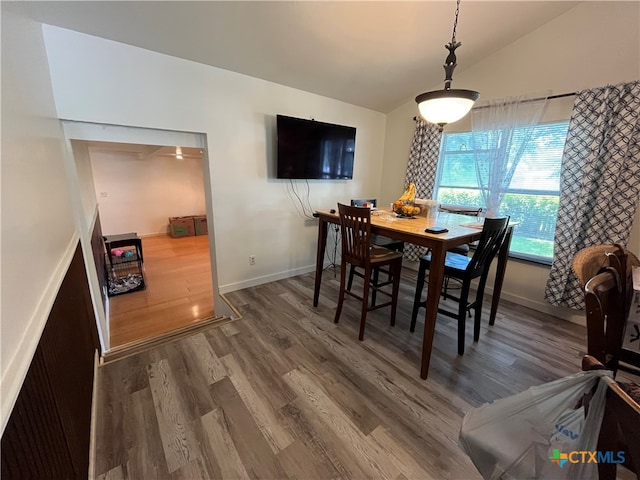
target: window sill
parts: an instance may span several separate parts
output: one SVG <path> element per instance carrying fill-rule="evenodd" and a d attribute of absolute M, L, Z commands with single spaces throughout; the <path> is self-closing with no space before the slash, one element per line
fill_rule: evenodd
<path fill-rule="evenodd" d="M 527 263 L 531 263 L 548 267 L 552 265 L 552 259 L 546 257 L 542 257 L 533 255 L 528 255 L 523 253 L 513 252 L 508 253 L 510 258 L 516 259 Z"/>
<path fill-rule="evenodd" d="M 552 264 L 552 259 L 545 257 L 543 257 L 516 252 L 512 252 L 510 251 L 508 255 L 510 259 L 515 259 L 520 261 L 524 263 L 530 263 L 543 266 L 550 267 Z M 475 246 L 471 245 L 471 249 L 475 250 Z"/>

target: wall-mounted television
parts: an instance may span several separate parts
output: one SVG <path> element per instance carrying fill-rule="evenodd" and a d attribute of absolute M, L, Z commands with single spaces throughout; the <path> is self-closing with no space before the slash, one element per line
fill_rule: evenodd
<path fill-rule="evenodd" d="M 281 115 L 277 115 L 277 178 L 292 179 L 352 179 L 354 160 L 356 128 Z"/>

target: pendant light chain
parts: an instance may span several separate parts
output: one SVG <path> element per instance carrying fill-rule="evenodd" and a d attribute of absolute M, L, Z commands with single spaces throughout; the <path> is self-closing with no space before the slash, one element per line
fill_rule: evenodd
<path fill-rule="evenodd" d="M 455 42 L 456 36 L 456 32 L 458 20 L 460 3 L 460 0 L 457 0 L 455 15 L 455 18 L 453 28 L 452 39 L 451 43 L 453 44 L 457 43 Z"/>
<path fill-rule="evenodd" d="M 441 129 L 446 124 L 457 121 L 468 113 L 476 100 L 479 98 L 479 93 L 473 90 L 455 89 L 451 88 L 453 73 L 457 65 L 457 60 L 455 52 L 457 48 L 461 46 L 461 42 L 456 42 L 456 34 L 461 0 L 457 0 L 456 5 L 455 18 L 454 22 L 451 42 L 445 45 L 449 53 L 444 62 L 445 77 L 443 90 L 427 92 L 419 95 L 415 99 L 421 115 L 426 121 L 439 125 Z"/>

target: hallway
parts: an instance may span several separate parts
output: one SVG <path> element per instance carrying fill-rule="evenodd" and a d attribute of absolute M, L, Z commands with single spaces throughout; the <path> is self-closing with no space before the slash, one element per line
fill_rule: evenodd
<path fill-rule="evenodd" d="M 211 318 L 214 314 L 212 281 L 208 239 L 208 235 L 173 238 L 166 235 L 142 237 L 144 260 L 146 290 L 110 297 L 110 318 L 111 348 L 120 347 L 129 343 L 151 338 Z"/>

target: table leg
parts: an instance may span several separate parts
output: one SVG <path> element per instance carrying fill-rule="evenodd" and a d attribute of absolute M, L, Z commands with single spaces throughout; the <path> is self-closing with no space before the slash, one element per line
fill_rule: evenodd
<path fill-rule="evenodd" d="M 431 260 L 429 270 L 429 278 L 425 314 L 425 321 L 420 375 L 422 379 L 427 379 L 431 354 L 440 297 L 443 282 L 444 272 L 444 263 L 446 252 L 443 247 L 439 245 L 431 250 Z"/>
<path fill-rule="evenodd" d="M 313 306 L 316 307 L 318 306 L 319 295 L 322 275 L 323 271 L 324 258 L 327 238 L 328 234 L 328 223 L 320 218 L 319 220 L 317 249 L 316 266 L 315 278 L 314 293 Z"/>
<path fill-rule="evenodd" d="M 492 299 L 491 310 L 489 321 L 489 325 L 494 325 L 496 315 L 499 302 L 505 274 L 512 235 L 513 231 L 513 227 L 508 227 L 504 240 L 499 251 Z"/>

